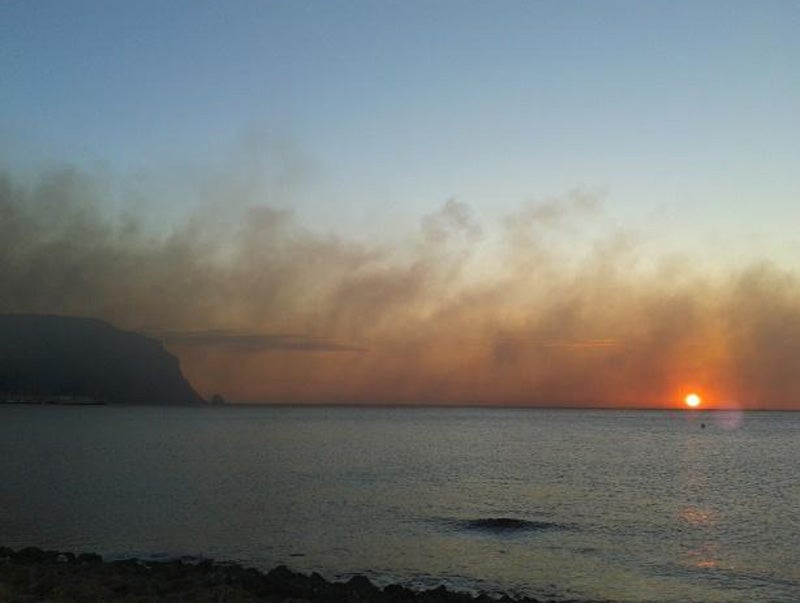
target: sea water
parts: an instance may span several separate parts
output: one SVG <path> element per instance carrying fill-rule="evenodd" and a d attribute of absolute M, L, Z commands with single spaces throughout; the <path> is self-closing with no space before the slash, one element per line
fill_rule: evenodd
<path fill-rule="evenodd" d="M 796 601 L 800 593 L 800 414 L 749 412 L 533 410 L 528 409 L 221 407 L 204 408 L 0 406 L 0 545 L 95 551 L 111 557 L 188 555 L 236 561 L 265 570 L 278 564 L 336 579 L 361 572 L 379 584 L 397 582 L 422 588 L 444 584 L 460 590 L 525 594 L 546 598 L 609 599 L 623 601 Z"/>

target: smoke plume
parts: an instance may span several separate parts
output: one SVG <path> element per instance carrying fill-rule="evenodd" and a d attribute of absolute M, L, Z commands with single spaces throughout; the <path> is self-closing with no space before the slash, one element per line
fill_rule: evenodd
<path fill-rule="evenodd" d="M 349 238 L 303 228 L 289 213 L 264 202 L 234 203 L 224 193 L 170 229 L 152 229 L 136 212 L 112 211 L 107 189 L 85 173 L 65 168 L 45 173 L 31 183 L 0 173 L 0 311 L 94 316 L 160 337 L 181 359 L 186 374 L 205 395 L 220 391 L 233 400 L 282 402 L 454 403 L 632 406 L 673 406 L 688 389 L 698 390 L 716 406 L 796 408 L 800 399 L 800 278 L 768 262 L 706 274 L 681 258 L 648 256 L 633 236 L 611 230 L 586 236 L 585 224 L 595 224 L 602 209 L 596 197 L 580 192 L 528 204 L 494 230 L 476 221 L 468 205 L 453 198 L 420 220 L 418 231 L 404 243 L 384 243 L 379 234 Z"/>

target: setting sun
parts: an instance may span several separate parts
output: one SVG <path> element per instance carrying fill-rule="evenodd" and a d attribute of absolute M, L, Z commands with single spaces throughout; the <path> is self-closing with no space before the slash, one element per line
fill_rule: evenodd
<path fill-rule="evenodd" d="M 695 393 L 691 393 L 686 396 L 684 400 L 685 404 L 689 407 L 694 408 L 698 407 L 701 403 L 701 399 L 699 395 Z"/>

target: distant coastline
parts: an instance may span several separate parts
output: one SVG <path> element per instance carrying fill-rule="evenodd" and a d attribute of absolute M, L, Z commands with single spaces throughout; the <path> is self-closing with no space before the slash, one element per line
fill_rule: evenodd
<path fill-rule="evenodd" d="M 108 404 L 108 401 L 93 398 L 88 396 L 51 396 L 29 395 L 11 394 L 0 394 L 0 404 L 13 405 L 53 405 L 76 406 L 104 406 Z"/>

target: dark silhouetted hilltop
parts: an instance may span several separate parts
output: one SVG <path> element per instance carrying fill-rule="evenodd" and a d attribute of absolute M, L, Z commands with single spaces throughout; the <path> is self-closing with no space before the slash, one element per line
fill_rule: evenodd
<path fill-rule="evenodd" d="M 181 373 L 177 358 L 165 350 L 160 342 L 137 333 L 120 330 L 98 319 L 47 315 L 20 315 L 0 315 L 0 396 L 17 395 L 29 397 L 80 397 L 107 402 L 173 404 L 204 402 Z"/>

